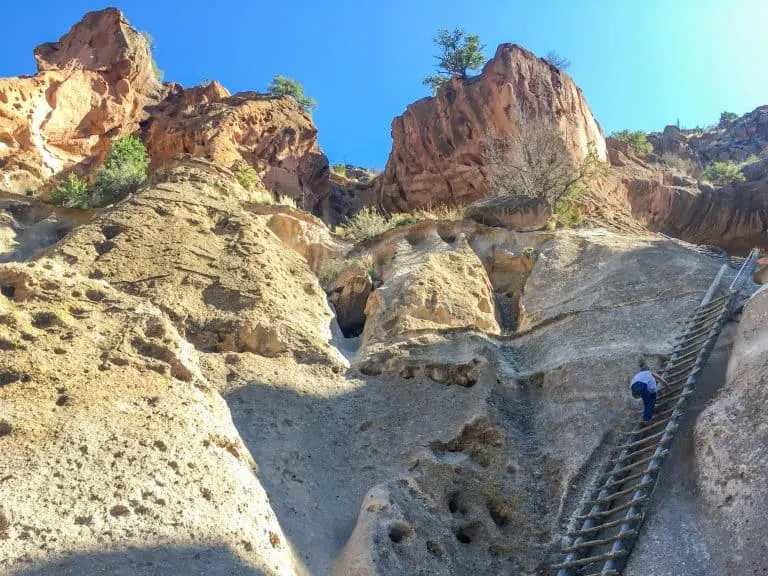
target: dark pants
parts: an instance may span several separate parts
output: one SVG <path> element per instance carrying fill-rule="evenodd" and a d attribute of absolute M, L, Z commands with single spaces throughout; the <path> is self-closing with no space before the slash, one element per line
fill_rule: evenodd
<path fill-rule="evenodd" d="M 633 397 L 638 398 L 642 398 L 644 406 L 643 415 L 643 421 L 650 421 L 652 417 L 654 407 L 656 403 L 657 394 L 654 392 L 649 392 L 646 384 L 641 382 L 633 382 L 631 388 Z"/>

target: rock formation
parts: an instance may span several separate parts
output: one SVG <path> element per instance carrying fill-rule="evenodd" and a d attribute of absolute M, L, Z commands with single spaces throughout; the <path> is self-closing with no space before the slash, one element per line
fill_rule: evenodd
<path fill-rule="evenodd" d="M 0 269 L 0 342 L 4 359 L 0 372 L 0 444 L 3 453 L 0 516 L 0 569 L 6 575 L 56 557 L 56 567 L 41 568 L 41 573 L 138 573 L 149 565 L 160 573 L 177 573 L 190 566 L 211 573 L 242 573 L 243 568 L 274 575 L 297 573 L 289 543 L 269 503 L 269 498 L 253 471 L 255 464 L 236 431 L 224 401 L 201 373 L 195 349 L 181 337 L 167 317 L 147 300 L 127 295 L 103 281 L 83 278 L 65 266 L 44 260 L 30 265 L 8 264 Z M 109 550 L 128 548 L 136 552 L 110 557 Z"/>
<path fill-rule="evenodd" d="M 143 136 L 154 167 L 160 166 L 173 156 L 185 153 L 209 159 L 222 166 L 231 167 L 242 161 L 260 167 L 264 184 L 272 191 L 295 199 L 310 211 L 329 195 L 329 171 L 327 158 L 321 153 L 317 143 L 317 131 L 308 112 L 304 111 L 291 97 L 277 98 L 251 92 L 232 95 L 216 81 L 208 85 L 185 90 L 179 88 L 159 105 L 152 109 L 150 118 L 143 125 Z"/>
<path fill-rule="evenodd" d="M 768 504 L 768 486 L 766 482 L 766 467 L 768 463 L 765 447 L 768 437 L 765 378 L 768 373 L 768 331 L 766 327 L 768 304 L 768 291 L 762 290 L 746 304 L 728 367 L 727 380 L 714 401 L 697 421 L 695 430 L 697 483 L 705 508 L 718 529 L 720 550 L 729 575 L 758 573 L 768 565 L 768 547 L 761 535 L 768 529 L 768 520 L 763 512 Z"/>
<path fill-rule="evenodd" d="M 309 115 L 292 98 L 276 98 L 251 92 L 231 95 L 218 82 L 185 90 L 177 84 L 161 85 L 155 77 L 152 58 L 146 39 L 129 25 L 123 14 L 114 8 L 90 13 L 57 43 L 43 44 L 34 51 L 39 71 L 35 77 L 0 79 L 0 190 L 18 193 L 37 189 L 58 173 L 72 169 L 86 176 L 92 175 L 107 155 L 112 138 L 137 132 L 140 127 L 155 170 L 175 155 L 189 153 L 231 168 L 240 160 L 257 167 L 267 187 L 274 193 L 290 196 L 312 211 L 330 196 L 328 161 L 317 145 L 317 132 Z"/>
<path fill-rule="evenodd" d="M 490 128 L 500 137 L 516 130 L 517 110 L 554 119 L 570 153 L 576 163 L 586 154 L 588 142 L 594 142 L 600 157 L 605 160 L 605 145 L 603 135 L 580 90 L 568 75 L 515 44 L 502 44 L 478 77 L 465 80 L 454 78 L 440 87 L 435 96 L 422 99 L 408 106 L 404 114 L 394 119 L 392 126 L 393 145 L 385 170 L 378 180 L 378 200 L 385 209 L 395 212 L 411 210 L 418 207 L 448 203 L 465 204 L 487 195 L 483 146 Z"/>
<path fill-rule="evenodd" d="M 0 571 L 11 576 L 163 573 L 373 576 L 544 573 L 593 473 L 604 468 L 627 422 L 638 415 L 626 383 L 641 357 L 658 366 L 723 262 L 723 254 L 651 233 L 643 224 L 737 249 L 757 238 L 764 161 L 754 162 L 744 186 L 716 189 L 674 170 L 669 154 L 695 161 L 743 157 L 762 148 L 766 123 L 761 109 L 714 134 L 695 136 L 667 129 L 645 156 L 610 138 L 607 146 L 580 92 L 566 75 L 516 46 L 502 45 L 477 79 L 451 81 L 393 122 L 394 147 L 385 173 L 369 184 L 330 179 L 311 119 L 292 101 L 249 92 L 231 95 L 218 83 L 187 89 L 155 82 L 147 45 L 115 9 L 88 14 L 60 43 L 37 48 L 40 71 L 34 78 L 0 80 L 0 155 L 4 193 L 0 205 Z M 698 466 L 677 465 L 680 486 L 696 486 L 685 519 L 705 528 L 666 539 L 682 550 L 680 563 L 654 573 L 683 573 L 688 557 L 720 554 L 734 575 L 766 569 L 768 559 L 754 536 L 764 528 L 765 476 L 763 399 L 765 292 L 759 292 L 745 307 L 727 384 L 704 414 L 682 449 Z M 582 200 L 587 227 L 545 230 L 551 208 L 538 200 L 484 197 L 482 146 L 486 125 L 507 133 L 515 129 L 510 108 L 520 106 L 557 119 L 561 136 L 576 159 L 592 140 L 613 168 Z M 141 133 L 153 159 L 151 178 L 131 196 L 97 211 L 60 209 L 18 193 L 72 167 L 88 175 L 114 135 Z M 331 233 L 326 224 L 370 202 L 374 193 L 388 210 L 474 200 L 464 219 L 407 221 L 359 244 Z M 304 200 L 324 221 L 298 208 L 256 202 L 232 172 L 242 160 L 257 168 L 272 191 Z M 718 373 L 707 372 L 697 395 L 702 410 Z M 659 514 L 648 520 L 677 530 L 675 514 Z M 653 558 L 657 542 L 651 541 L 639 553 Z"/>
<path fill-rule="evenodd" d="M 0 188 L 10 192 L 21 192 L 37 188 L 51 177 L 73 167 L 86 174 L 102 161 L 108 150 L 111 138 L 134 132 L 147 114 L 145 107 L 157 103 L 164 95 L 164 89 L 155 78 L 150 50 L 145 39 L 129 25 L 122 13 L 114 8 L 90 13 L 57 43 L 43 44 L 34 50 L 39 72 L 35 76 L 0 79 Z"/>
<path fill-rule="evenodd" d="M 717 245 L 735 254 L 743 254 L 752 247 L 768 245 L 765 233 L 768 223 L 768 175 L 762 167 L 768 160 L 764 159 L 745 169 L 748 181 L 724 187 L 717 187 L 697 179 L 699 167 L 719 158 L 726 158 L 724 150 L 729 150 L 733 157 L 743 160 L 760 144 L 755 141 L 767 141 L 749 131 L 750 136 L 742 141 L 729 140 L 728 147 L 722 143 L 728 137 L 709 134 L 688 137 L 674 127 L 668 127 L 661 139 L 653 138 L 665 159 L 654 153 L 643 156 L 625 143 L 609 138 L 607 142 L 612 169 L 611 174 L 601 185 L 601 195 L 625 200 L 631 208 L 632 215 L 650 229 L 696 243 Z M 675 159 L 686 161 L 691 173 L 682 172 Z M 759 109 L 749 117 L 760 118 Z"/>

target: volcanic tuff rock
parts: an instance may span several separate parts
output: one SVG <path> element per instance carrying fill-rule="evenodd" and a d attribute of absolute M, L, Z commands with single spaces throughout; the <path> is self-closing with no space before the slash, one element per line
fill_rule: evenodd
<path fill-rule="evenodd" d="M 422 99 L 408 106 L 404 114 L 394 119 L 392 125 L 393 146 L 384 173 L 378 178 L 378 200 L 385 209 L 392 211 L 406 211 L 431 204 L 467 203 L 487 195 L 483 146 L 487 138 L 486 130 L 492 128 L 499 137 L 514 131 L 518 109 L 540 116 L 553 118 L 574 160 L 578 161 L 586 154 L 588 142 L 594 142 L 600 157 L 605 160 L 605 144 L 602 132 L 579 89 L 569 76 L 517 45 L 502 43 L 479 76 L 465 80 L 454 78 L 440 87 L 435 96 Z"/>
<path fill-rule="evenodd" d="M 57 43 L 43 44 L 34 50 L 39 70 L 36 76 L 0 79 L 0 187 L 11 192 L 21 192 L 29 188 L 36 188 L 52 176 L 75 166 L 79 172 L 87 173 L 104 158 L 112 138 L 136 131 L 139 121 L 146 117 L 145 106 L 161 101 L 165 91 L 155 78 L 149 46 L 144 38 L 128 24 L 121 12 L 113 8 L 88 14 Z"/>
<path fill-rule="evenodd" d="M 668 240 L 595 231 L 521 233 L 468 221 L 423 221 L 397 228 L 354 248 L 347 257 L 361 259 L 372 282 L 347 300 L 352 311 L 370 305 L 356 355 L 349 354 L 356 340 L 332 339 L 326 297 L 303 254 L 317 262 L 349 248 L 327 236 L 320 221 L 286 208 L 250 204 L 230 171 L 204 160 L 189 157 L 171 161 L 140 191 L 69 234 L 32 265 L 0 264 L 0 347 L 10 360 L 0 380 L 0 445 L 9 458 L 0 462 L 2 513 L 0 555 L 15 575 L 132 570 L 150 561 L 164 571 L 247 574 L 249 569 L 283 574 L 530 573 L 547 558 L 562 516 L 572 510 L 586 471 L 600 466 L 614 440 L 610 432 L 633 410 L 623 382 L 640 354 L 653 358 L 669 349 L 667 340 L 694 307 L 720 262 Z M 57 525 L 54 543 L 45 530 Z"/>
<path fill-rule="evenodd" d="M 766 477 L 768 458 L 765 448 L 768 437 L 768 419 L 766 377 L 768 369 L 768 292 L 764 289 L 752 297 L 745 307 L 729 364 L 726 384 L 697 422 L 695 431 L 697 484 L 709 515 L 719 528 L 723 557 L 730 574 L 756 574 L 768 565 L 768 547 L 762 535 L 768 530 L 768 520 L 764 512 L 768 503 L 768 483 Z"/>
<path fill-rule="evenodd" d="M 607 142 L 612 169 L 610 174 L 599 186 L 601 196 L 627 202 L 635 218 L 651 229 L 692 242 L 719 246 L 735 254 L 742 254 L 754 246 L 768 246 L 765 230 L 768 225 L 768 175 L 761 172 L 760 166 L 768 160 L 759 161 L 752 166 L 745 168 L 743 172 L 752 174 L 746 182 L 720 188 L 696 179 L 701 163 L 706 163 L 706 156 L 693 154 L 691 147 L 676 148 L 677 152 L 665 152 L 664 161 L 655 154 L 642 155 L 625 143 L 609 138 Z M 681 171 L 675 158 L 689 159 L 694 175 Z M 738 147 L 735 143 L 730 152 L 736 156 Z M 746 150 L 754 149 L 745 141 Z M 737 156 L 743 157 L 746 151 Z"/>
<path fill-rule="evenodd" d="M 0 371 L 0 449 L 2 453 L 0 492 L 0 571 L 9 574 L 51 574 L 142 573 L 150 565 L 159 573 L 180 573 L 200 570 L 212 574 L 297 574 L 289 543 L 254 472 L 255 464 L 234 427 L 226 405 L 200 371 L 198 356 L 161 310 L 144 300 L 119 291 L 103 281 L 83 278 L 64 265 L 42 260 L 27 264 L 0 265 L 0 339 L 3 361 Z M 55 566 L 41 563 L 56 558 Z"/>
<path fill-rule="evenodd" d="M 226 89 L 216 82 L 184 90 L 177 86 L 165 101 L 150 110 L 151 117 L 143 124 L 143 136 L 154 167 L 161 165 L 174 155 L 185 153 L 206 158 L 226 167 L 232 167 L 242 160 L 261 169 L 263 183 L 274 192 L 292 197 L 310 211 L 330 194 L 328 159 L 321 153 L 317 143 L 317 131 L 308 112 L 303 110 L 292 97 L 276 98 L 253 92 L 239 93 L 231 96 Z"/>
<path fill-rule="evenodd" d="M 231 172 L 205 160 L 189 157 L 169 162 L 145 188 L 142 194 L 128 200 L 89 224 L 78 228 L 54 248 L 52 257 L 67 263 L 85 275 L 106 280 L 133 294 L 143 296 L 163 309 L 178 323 L 186 338 L 202 351 L 247 351 L 268 356 L 291 353 L 307 361 L 328 361 L 333 355 L 329 348 L 331 314 L 321 290 L 305 259 L 293 250 L 288 250 L 269 227 L 270 216 L 262 214 L 261 208 L 241 201 L 248 195 L 236 182 Z M 295 317 L 301 317 L 306 322 L 296 322 Z"/>

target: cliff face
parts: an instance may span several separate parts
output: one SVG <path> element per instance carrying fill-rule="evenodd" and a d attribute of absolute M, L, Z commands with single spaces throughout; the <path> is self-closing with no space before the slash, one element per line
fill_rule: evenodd
<path fill-rule="evenodd" d="M 173 156 L 186 153 L 209 159 L 223 166 L 233 167 L 241 160 L 259 167 L 265 185 L 274 192 L 291 197 L 310 210 L 328 196 L 330 187 L 328 162 L 317 144 L 317 131 L 309 114 L 290 98 L 275 98 L 250 92 L 232 95 L 219 84 L 214 82 L 209 85 L 184 90 L 178 89 L 159 105 L 151 109 L 150 116 L 143 124 L 143 136 L 154 168 L 160 166 Z"/>
<path fill-rule="evenodd" d="M 673 127 L 667 127 L 662 135 L 649 135 L 657 153 L 641 154 L 625 143 L 609 138 L 607 142 L 609 157 L 612 166 L 611 175 L 600 185 L 600 193 L 626 202 L 635 218 L 648 228 L 695 243 L 715 245 L 739 255 L 754 246 L 768 247 L 765 231 L 768 226 L 768 157 L 758 155 L 768 140 L 763 134 L 760 119 L 768 116 L 768 110 L 759 109 L 725 128 L 703 133 L 686 134 Z M 741 167 L 745 181 L 724 186 L 718 186 L 702 180 L 703 167 L 715 161 L 730 161 L 741 163 L 751 157 L 752 162 Z"/>
<path fill-rule="evenodd" d="M 187 89 L 175 84 L 161 85 L 155 77 L 151 52 L 145 38 L 131 26 L 116 8 L 90 13 L 57 43 L 44 44 L 34 49 L 39 71 L 34 77 L 0 79 L 0 190 L 17 193 L 37 189 L 64 171 L 72 170 L 89 177 L 105 158 L 113 138 L 141 131 L 155 170 L 174 155 L 187 153 L 206 158 L 230 168 L 241 159 L 257 167 L 270 191 L 291 197 L 311 211 L 330 195 L 328 161 L 317 145 L 317 131 L 310 116 L 291 98 L 272 98 L 252 92 L 232 95 L 218 83 Z"/>
<path fill-rule="evenodd" d="M 392 125 L 392 149 L 384 172 L 378 179 L 379 202 L 389 211 L 405 211 L 430 204 L 467 203 L 487 195 L 485 180 L 486 163 L 482 153 L 489 128 L 499 137 L 516 131 L 516 110 L 522 109 L 531 114 L 554 119 L 568 150 L 576 162 L 584 156 L 590 141 L 595 143 L 600 157 L 605 159 L 605 145 L 603 135 L 580 90 L 570 77 L 517 45 L 502 43 L 479 76 L 465 81 L 455 78 L 440 87 L 436 95 L 409 105 L 404 114 L 394 119 Z"/>
<path fill-rule="evenodd" d="M 72 166 L 84 173 L 97 166 L 107 153 L 112 138 L 136 131 L 140 120 L 147 116 L 146 106 L 159 102 L 164 95 L 164 89 L 155 78 L 150 50 L 145 39 L 129 25 L 122 13 L 114 8 L 88 14 L 57 43 L 43 44 L 34 50 L 39 72 L 35 76 L 0 79 L 0 188 L 10 192 L 23 192 L 27 189 L 35 189 L 51 177 Z"/>
<path fill-rule="evenodd" d="M 725 384 L 697 421 L 695 431 L 696 485 L 708 517 L 716 525 L 724 564 L 728 573 L 745 574 L 758 572 L 768 566 L 768 548 L 760 536 L 768 529 L 768 520 L 764 513 L 768 500 L 768 486 L 765 473 L 768 462 L 765 446 L 768 441 L 768 420 L 766 378 L 768 371 L 768 292 L 763 289 L 752 297 L 745 307 L 730 359 Z"/>

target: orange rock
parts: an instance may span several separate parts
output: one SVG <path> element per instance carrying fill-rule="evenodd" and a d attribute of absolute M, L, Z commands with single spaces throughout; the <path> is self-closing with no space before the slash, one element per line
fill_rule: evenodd
<path fill-rule="evenodd" d="M 264 173 L 262 180 L 270 190 L 300 200 L 299 204 L 311 211 L 319 200 L 328 196 L 330 187 L 328 161 L 320 150 L 317 141 L 317 132 L 310 115 L 291 98 L 276 98 L 253 92 L 243 92 L 231 96 L 220 84 L 214 82 L 206 86 L 200 86 L 184 90 L 179 88 L 160 105 L 153 109 L 151 117 L 143 126 L 143 135 L 154 168 L 161 165 L 170 157 L 183 153 L 204 157 L 224 166 L 231 167 L 243 160 L 253 165 L 261 165 Z"/>
<path fill-rule="evenodd" d="M 515 110 L 523 108 L 539 116 L 554 118 L 570 152 L 576 162 L 586 154 L 588 142 L 594 141 L 601 159 L 605 159 L 604 137 L 581 92 L 570 77 L 517 45 L 503 43 L 478 77 L 463 80 L 454 78 L 440 87 L 436 96 L 422 99 L 409 106 L 404 114 L 394 119 L 392 126 L 393 147 L 385 170 L 377 183 L 379 200 L 385 209 L 392 211 L 407 211 L 430 204 L 467 203 L 487 195 L 483 149 L 487 129 L 491 126 L 499 137 L 515 131 Z"/>
<path fill-rule="evenodd" d="M 89 13 L 58 42 L 44 44 L 34 49 L 39 71 L 34 77 L 0 78 L 0 188 L 12 192 L 22 192 L 27 188 L 36 188 L 49 178 L 64 170 L 77 166 L 78 171 L 85 173 L 103 159 L 113 137 L 137 131 L 140 120 L 147 116 L 146 106 L 160 101 L 164 95 L 164 89 L 154 76 L 150 49 L 145 39 L 130 26 L 120 11 L 113 8 Z"/>

